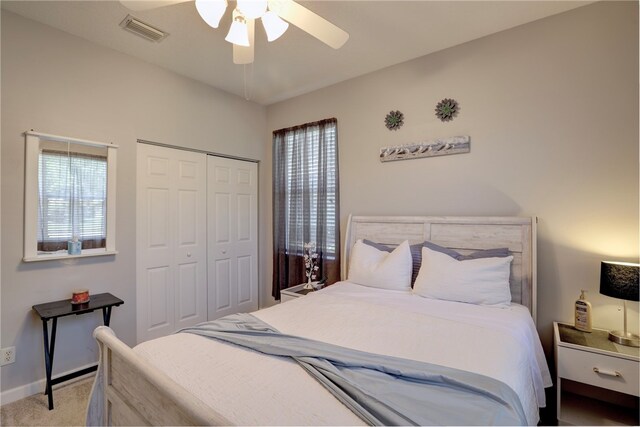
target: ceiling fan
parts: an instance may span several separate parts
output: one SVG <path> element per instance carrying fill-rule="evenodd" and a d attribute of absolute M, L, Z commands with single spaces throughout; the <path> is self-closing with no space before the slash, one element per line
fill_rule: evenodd
<path fill-rule="evenodd" d="M 235 64 L 251 64 L 254 59 L 254 50 L 255 22 L 257 18 L 261 20 L 269 42 L 276 40 L 286 31 L 290 23 L 296 26 L 334 49 L 340 48 L 349 39 L 349 34 L 335 25 L 296 2 L 292 0 L 236 0 L 236 6 L 232 13 L 232 20 L 229 32 L 224 40 L 233 44 L 233 60 Z M 199 14 L 206 23 L 213 28 L 217 28 L 228 6 L 228 0 L 195 0 L 195 5 Z M 176 4 L 193 0 L 120 0 L 121 4 L 133 11 L 143 11 Z"/>

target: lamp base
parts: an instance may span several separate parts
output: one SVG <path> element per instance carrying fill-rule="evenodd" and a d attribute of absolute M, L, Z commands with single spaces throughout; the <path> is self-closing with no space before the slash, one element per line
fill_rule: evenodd
<path fill-rule="evenodd" d="M 626 333 L 622 331 L 610 331 L 608 336 L 609 340 L 622 345 L 633 347 L 640 347 L 640 336 L 629 332 Z"/>

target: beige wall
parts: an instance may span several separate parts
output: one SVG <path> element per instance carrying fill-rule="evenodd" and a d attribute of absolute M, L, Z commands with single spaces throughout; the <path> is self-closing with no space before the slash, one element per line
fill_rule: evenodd
<path fill-rule="evenodd" d="M 594 325 L 621 328 L 622 314 L 616 311 L 620 302 L 598 294 L 600 260 L 609 259 L 633 261 L 638 259 L 638 3 L 603 3 L 587 6 L 454 47 L 268 107 L 268 131 L 330 117 L 338 118 L 342 235 L 349 214 L 500 215 L 538 216 L 538 324 L 547 351 L 551 343 L 552 320 L 572 321 L 574 301 L 585 288 L 594 306 Z M 377 160 L 380 147 L 456 135 L 471 135 L 471 153 L 459 155 L 385 163 Z M 434 115 L 435 104 L 444 97 L 456 98 L 462 110 L 453 122 L 441 123 Z M 389 132 L 382 121 L 390 109 L 403 111 L 406 123 L 399 131 Z M 633 329 L 638 330 L 638 303 L 631 304 Z"/>
<path fill-rule="evenodd" d="M 1 347 L 16 346 L 16 363 L 2 367 L 2 391 L 44 379 L 42 331 L 41 321 L 31 312 L 31 305 L 70 297 L 72 289 L 86 286 L 93 293 L 110 292 L 123 299 L 126 304 L 113 310 L 112 325 L 119 336 L 130 345 L 135 344 L 135 214 L 136 138 L 262 160 L 265 156 L 264 133 L 266 126 L 266 108 L 156 67 L 3 10 L 1 27 L 2 57 L 2 192 L 2 286 L 1 290 L 2 326 Z M 117 213 L 117 232 L 118 256 L 76 260 L 21 263 L 22 251 L 24 168 L 24 131 L 32 128 L 42 132 L 101 141 L 111 141 L 120 145 L 118 156 Z M 100 312 L 60 319 L 53 372 L 60 373 L 95 361 L 97 349 L 90 332 L 101 322 Z"/>

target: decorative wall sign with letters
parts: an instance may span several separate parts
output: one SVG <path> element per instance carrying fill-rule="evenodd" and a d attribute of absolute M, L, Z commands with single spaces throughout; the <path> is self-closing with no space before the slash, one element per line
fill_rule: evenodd
<path fill-rule="evenodd" d="M 418 143 L 401 145 L 388 147 L 384 147 L 380 149 L 380 161 L 382 162 L 420 158 L 446 155 L 466 153 L 470 151 L 470 136 L 454 136 L 454 137 L 434 139 Z"/>

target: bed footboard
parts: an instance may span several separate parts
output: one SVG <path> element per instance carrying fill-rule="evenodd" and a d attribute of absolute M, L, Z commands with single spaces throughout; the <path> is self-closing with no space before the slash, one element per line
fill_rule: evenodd
<path fill-rule="evenodd" d="M 149 365 L 130 348 L 116 337 L 114 332 L 109 327 L 99 326 L 93 334 L 99 345 L 100 351 L 100 361 L 87 412 L 87 425 L 101 425 L 105 426 L 118 425 L 229 425 L 230 422 L 159 370 Z"/>

